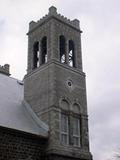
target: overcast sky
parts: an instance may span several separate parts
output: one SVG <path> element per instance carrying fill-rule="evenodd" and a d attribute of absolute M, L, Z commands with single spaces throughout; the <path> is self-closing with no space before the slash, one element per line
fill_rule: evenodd
<path fill-rule="evenodd" d="M 22 79 L 26 72 L 27 56 L 27 38 L 26 34 L 28 30 L 28 23 L 32 20 L 36 21 L 48 13 L 48 8 L 52 5 L 57 6 L 58 12 L 62 14 L 71 19 L 79 19 L 81 24 L 81 28 L 83 32 L 82 37 L 82 43 L 83 65 L 87 78 L 87 93 L 89 117 L 90 139 L 91 152 L 92 152 L 94 160 L 107 160 L 113 155 L 113 151 L 116 151 L 120 146 L 120 75 L 119 71 L 120 67 L 120 1 L 118 0 L 0 0 L 0 64 L 3 65 L 6 63 L 10 63 L 12 77 Z"/>

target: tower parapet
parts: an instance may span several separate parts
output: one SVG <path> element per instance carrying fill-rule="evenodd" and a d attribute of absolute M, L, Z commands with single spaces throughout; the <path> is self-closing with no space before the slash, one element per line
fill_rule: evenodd
<path fill-rule="evenodd" d="M 37 22 L 33 21 L 32 20 L 29 24 L 29 30 L 28 34 L 41 25 L 51 18 L 54 18 L 62 22 L 63 23 L 64 23 L 74 28 L 75 29 L 76 29 L 81 32 L 82 32 L 80 29 L 79 23 L 80 23 L 78 19 L 71 20 L 64 16 L 58 13 L 57 12 L 57 8 L 53 6 L 49 8 L 49 13 L 47 14 L 39 20 Z"/>

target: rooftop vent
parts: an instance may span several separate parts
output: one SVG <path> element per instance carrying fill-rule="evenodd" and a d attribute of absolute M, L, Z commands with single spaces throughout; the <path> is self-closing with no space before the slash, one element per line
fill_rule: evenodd
<path fill-rule="evenodd" d="M 5 75 L 10 76 L 12 74 L 9 73 L 10 65 L 8 64 L 3 65 L 5 66 L 0 66 L 0 73 L 4 74 Z"/>

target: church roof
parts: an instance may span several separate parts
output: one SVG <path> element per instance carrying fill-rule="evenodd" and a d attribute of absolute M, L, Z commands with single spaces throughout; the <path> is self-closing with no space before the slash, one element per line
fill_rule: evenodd
<path fill-rule="evenodd" d="M 28 106 L 27 102 L 23 101 L 23 89 L 24 87 L 23 82 L 3 74 L 0 74 L 0 126 L 1 126 L 18 130 L 30 133 L 37 135 L 46 136 L 48 135 L 48 129 L 49 129 L 47 125 L 39 119 L 37 117 L 33 111 L 32 110 L 30 106 Z"/>

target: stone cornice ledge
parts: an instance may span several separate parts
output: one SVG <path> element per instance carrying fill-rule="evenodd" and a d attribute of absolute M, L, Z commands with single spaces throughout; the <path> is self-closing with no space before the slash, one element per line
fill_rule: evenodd
<path fill-rule="evenodd" d="M 84 72 L 74 67 L 67 66 L 69 65 L 67 64 L 63 64 L 58 61 L 54 59 L 52 59 L 52 60 L 48 62 L 45 64 L 44 64 L 37 68 L 26 74 L 24 78 L 26 78 L 32 75 L 33 74 L 45 69 L 49 67 L 49 65 L 53 64 L 57 64 L 58 66 L 63 68 L 68 69 L 78 74 L 80 74 L 80 75 L 85 77 L 86 76 Z"/>
<path fill-rule="evenodd" d="M 68 150 L 64 150 L 64 148 L 62 149 L 58 148 L 57 150 L 57 146 L 55 150 L 55 148 L 49 149 L 45 152 L 47 152 L 47 154 L 51 154 L 65 156 L 77 158 L 85 160 L 92 160 L 92 156 L 90 152 L 88 151 L 86 151 L 82 149 L 81 150 L 80 152 L 80 148 L 78 152 L 78 148 L 76 151 L 72 149 L 70 152 L 70 150 L 66 151 Z"/>

